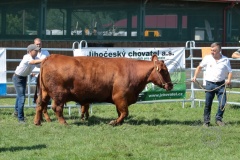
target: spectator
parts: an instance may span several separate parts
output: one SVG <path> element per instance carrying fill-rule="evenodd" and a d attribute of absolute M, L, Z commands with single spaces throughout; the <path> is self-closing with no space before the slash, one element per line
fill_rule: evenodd
<path fill-rule="evenodd" d="M 240 49 L 239 49 L 232 54 L 232 58 L 240 58 Z"/>
<path fill-rule="evenodd" d="M 92 33 L 93 36 L 97 36 L 97 29 L 98 28 L 94 27 Z"/>
<path fill-rule="evenodd" d="M 41 49 L 42 45 L 42 42 L 40 38 L 35 38 L 34 40 L 34 44 L 38 46 L 40 49 L 37 55 L 38 59 L 43 59 L 49 56 L 50 55 L 48 51 L 47 50 L 43 50 Z M 40 71 L 40 68 L 35 67 L 33 70 L 33 73 L 31 74 L 32 78 L 31 77 L 31 82 L 36 83 L 37 78 Z"/>
<path fill-rule="evenodd" d="M 89 36 L 90 34 L 89 28 L 90 27 L 86 26 L 84 31 L 85 35 Z"/>
<path fill-rule="evenodd" d="M 210 119 L 212 103 L 216 93 L 218 100 L 219 104 L 218 105 L 218 110 L 216 114 L 215 119 L 216 124 L 220 126 L 224 126 L 225 125 L 223 121 L 222 122 L 224 111 L 224 107 L 226 103 L 226 96 L 225 85 L 229 85 L 231 84 L 232 72 L 229 59 L 221 53 L 221 44 L 216 42 L 211 44 L 211 54 L 204 57 L 197 68 L 196 68 L 194 76 L 192 79 L 193 82 L 195 82 L 198 74 L 203 67 L 206 67 L 206 86 L 205 99 L 204 120 L 204 126 L 208 127 L 210 123 Z M 226 76 L 227 80 L 225 81 Z"/>
<path fill-rule="evenodd" d="M 38 59 L 43 59 L 49 56 L 50 55 L 48 51 L 47 50 L 43 50 L 41 49 L 42 45 L 42 42 L 40 38 L 35 38 L 34 40 L 34 44 L 38 46 L 40 49 L 37 55 Z M 33 70 L 32 74 L 31 75 L 31 81 L 32 83 L 36 83 L 38 75 L 40 71 L 40 68 L 35 67 Z M 49 101 L 49 106 L 51 103 L 51 101 Z M 34 99 L 33 98 L 33 103 L 35 103 Z"/>
<path fill-rule="evenodd" d="M 40 67 L 40 65 L 36 65 L 40 63 L 41 63 L 43 59 L 39 59 L 37 56 L 38 53 L 40 49 L 37 45 L 33 44 L 30 44 L 27 48 L 27 54 L 23 56 L 23 58 L 20 63 L 17 67 L 14 73 L 12 78 L 17 95 L 16 99 L 14 116 L 18 117 L 19 123 L 25 123 L 24 114 L 25 95 L 26 88 L 27 76 L 31 74 L 32 70 L 37 66 Z"/>

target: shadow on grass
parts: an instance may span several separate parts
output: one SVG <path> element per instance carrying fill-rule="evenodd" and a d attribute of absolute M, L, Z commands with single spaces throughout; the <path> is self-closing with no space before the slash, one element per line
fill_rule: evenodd
<path fill-rule="evenodd" d="M 164 120 L 158 119 L 146 120 L 142 119 L 138 120 L 136 119 L 132 119 L 130 116 L 129 118 L 126 122 L 129 124 L 134 125 L 143 125 L 141 124 L 153 126 L 160 125 L 181 125 L 194 126 L 198 126 L 202 125 L 202 122 L 200 120 L 188 121 L 173 120 L 163 119 Z"/>
<path fill-rule="evenodd" d="M 130 116 L 128 116 L 125 120 L 123 124 L 136 125 L 147 125 L 151 126 L 162 125 L 177 125 L 196 126 L 202 126 L 203 124 L 204 123 L 200 120 L 180 120 L 162 119 L 158 119 L 146 120 L 143 118 L 136 119 L 136 117 Z M 94 116 L 90 116 L 88 120 L 80 120 L 80 118 L 79 116 L 75 116 L 65 117 L 65 119 L 68 123 L 68 124 L 71 124 L 79 126 L 85 125 L 87 126 L 91 126 L 103 124 L 109 124 L 110 121 L 115 120 L 114 118 L 107 118 L 95 116 L 93 115 Z M 225 125 L 240 125 L 240 121 L 229 121 L 225 123 L 227 124 Z M 55 118 L 51 118 L 52 122 L 58 120 Z M 69 123 L 69 121 L 74 121 L 72 122 Z M 44 122 L 47 123 L 44 119 Z"/>
<path fill-rule="evenodd" d="M 16 146 L 7 148 L 0 148 L 0 152 L 8 152 L 6 151 L 14 152 L 24 150 L 37 150 L 45 148 L 46 148 L 48 147 L 44 144 L 39 144 L 41 145 L 27 146 L 23 146 L 25 147 L 20 146 Z"/>
<path fill-rule="evenodd" d="M 107 124 L 112 120 L 114 119 L 110 118 L 105 118 L 94 116 L 90 116 L 88 120 L 83 120 L 85 121 L 80 120 L 80 118 L 77 118 L 79 119 L 71 124 L 74 124 L 79 126 L 81 125 L 85 125 L 90 126 L 102 124 Z M 68 119 L 72 119 L 70 116 Z"/>
<path fill-rule="evenodd" d="M 229 105 L 229 108 L 233 109 L 237 109 L 235 110 L 240 109 L 240 106 L 238 105 Z"/>
<path fill-rule="evenodd" d="M 240 125 L 240 121 L 228 121 L 227 120 L 226 125 L 230 124 L 228 125 Z"/>
<path fill-rule="evenodd" d="M 173 120 L 169 120 L 163 119 L 165 120 L 155 119 L 149 120 L 139 119 L 135 119 L 131 116 L 130 116 L 126 118 L 123 124 L 138 125 L 148 125 L 152 126 L 161 125 L 167 125 L 178 124 L 182 125 L 197 126 L 201 126 L 202 124 L 203 123 L 199 120 L 191 121 L 185 121 Z M 71 123 L 80 126 L 80 125 L 84 125 L 84 124 L 89 126 L 102 124 L 106 124 L 115 119 L 110 118 L 106 118 L 95 116 L 91 116 L 88 121 L 79 121 L 81 120 Z"/>

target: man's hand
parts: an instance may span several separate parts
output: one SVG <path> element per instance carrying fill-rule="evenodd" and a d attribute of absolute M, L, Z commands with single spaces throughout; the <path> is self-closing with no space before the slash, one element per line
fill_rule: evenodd
<path fill-rule="evenodd" d="M 196 82 L 196 77 L 194 76 L 191 81 L 194 82 Z"/>
<path fill-rule="evenodd" d="M 230 86 L 231 85 L 231 81 L 227 80 L 225 82 L 226 85 Z"/>
<path fill-rule="evenodd" d="M 36 74 L 35 73 L 31 73 L 31 77 L 34 77 Z"/>

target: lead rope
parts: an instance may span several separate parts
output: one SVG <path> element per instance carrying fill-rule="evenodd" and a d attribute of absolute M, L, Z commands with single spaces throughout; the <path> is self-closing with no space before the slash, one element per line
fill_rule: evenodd
<path fill-rule="evenodd" d="M 207 90 L 201 86 L 201 84 L 196 80 L 195 79 L 195 83 L 197 83 L 200 88 L 207 92 L 210 92 L 216 90 L 220 88 L 224 85 L 225 86 L 224 89 L 224 93 L 223 91 L 224 95 L 226 93 L 226 89 L 227 85 L 226 86 L 224 82 L 223 84 L 219 86 L 214 89 L 210 90 Z M 224 106 L 222 107 L 221 108 L 222 105 L 223 97 L 222 95 L 221 102 L 221 103 L 219 107 L 221 111 L 224 111 L 226 106 L 227 100 L 227 93 L 226 95 L 226 102 Z"/>
<path fill-rule="evenodd" d="M 156 68 L 156 72 L 162 84 L 162 86 L 164 86 L 168 83 L 163 83 L 162 78 L 159 74 L 158 72 L 159 70 L 158 65 Z"/>

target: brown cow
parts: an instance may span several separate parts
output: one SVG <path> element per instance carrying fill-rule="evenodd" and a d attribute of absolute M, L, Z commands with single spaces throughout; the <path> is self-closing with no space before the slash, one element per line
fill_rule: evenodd
<path fill-rule="evenodd" d="M 151 82 L 158 86 L 167 90 L 171 90 L 173 87 L 168 70 L 163 61 L 159 61 L 157 56 L 153 55 L 151 61 L 137 60 L 129 58 L 114 58 L 92 57 L 88 57 L 82 56 L 78 57 L 74 57 L 52 54 L 43 61 L 41 65 L 40 78 L 40 91 L 38 99 L 38 105 L 36 108 L 36 114 L 33 122 L 37 125 L 41 125 L 41 115 L 51 96 L 53 100 L 52 108 L 61 124 L 67 124 L 63 116 L 63 107 L 66 102 L 71 101 L 79 102 L 81 104 L 88 104 L 94 102 L 107 102 L 115 104 L 118 115 L 117 119 L 110 122 L 111 125 L 123 124 L 124 118 L 128 116 L 128 106 L 135 103 L 137 101 L 139 94 L 145 87 L 147 83 Z"/>

